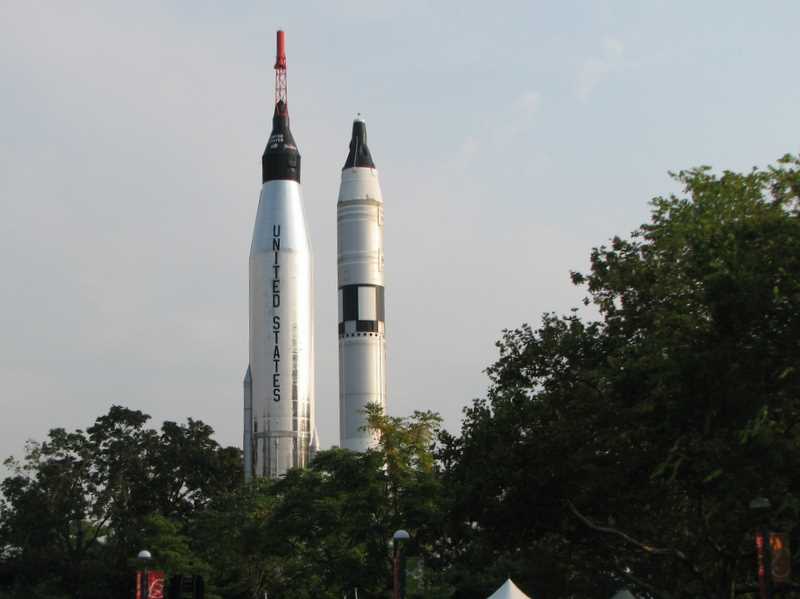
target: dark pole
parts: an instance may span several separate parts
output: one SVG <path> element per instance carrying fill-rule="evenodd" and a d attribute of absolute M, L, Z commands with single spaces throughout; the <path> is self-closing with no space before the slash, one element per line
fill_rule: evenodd
<path fill-rule="evenodd" d="M 403 552 L 403 541 L 407 541 L 410 537 L 409 533 L 404 530 L 400 529 L 393 534 L 393 599 L 405 599 L 405 556 Z"/>
<path fill-rule="evenodd" d="M 770 599 L 767 577 L 767 572 L 768 568 L 767 563 L 765 542 L 766 542 L 765 534 L 763 529 L 759 529 L 756 533 L 757 569 L 760 599 Z"/>
<path fill-rule="evenodd" d="M 406 595 L 406 554 L 401 547 L 400 551 L 399 562 L 400 577 L 400 581 L 399 599 L 405 599 Z"/>
<path fill-rule="evenodd" d="M 396 538 L 393 541 L 393 599 L 400 599 L 400 585 L 399 581 L 400 577 L 399 544 Z"/>
<path fill-rule="evenodd" d="M 755 536 L 757 560 L 757 568 L 760 599 L 772 599 L 773 593 L 771 577 L 770 549 L 769 545 L 770 541 L 768 528 L 764 521 L 771 506 L 769 499 L 763 497 L 759 497 L 752 500 L 749 505 L 750 509 L 759 515 L 760 524 L 757 528 Z"/>
<path fill-rule="evenodd" d="M 772 599 L 773 595 L 772 572 L 772 559 L 770 541 L 770 534 L 768 529 L 765 526 L 762 530 L 762 534 L 764 546 L 765 580 L 766 592 L 767 599 Z"/>

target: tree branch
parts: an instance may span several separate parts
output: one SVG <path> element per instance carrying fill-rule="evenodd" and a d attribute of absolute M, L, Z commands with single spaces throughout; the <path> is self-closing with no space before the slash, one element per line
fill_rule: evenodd
<path fill-rule="evenodd" d="M 598 525 L 582 514 L 571 501 L 567 500 L 566 503 L 572 512 L 584 525 L 593 530 L 606 534 L 617 536 L 621 538 L 629 544 L 634 546 L 651 555 L 667 555 L 676 557 L 681 561 L 686 564 L 697 577 L 702 579 L 700 572 L 686 554 L 675 548 L 663 548 L 654 546 L 637 540 L 621 530 L 611 527 Z"/>

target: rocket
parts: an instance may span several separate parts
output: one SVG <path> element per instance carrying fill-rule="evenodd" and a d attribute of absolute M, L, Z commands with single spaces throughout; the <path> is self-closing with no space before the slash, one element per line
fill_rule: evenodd
<path fill-rule="evenodd" d="M 262 159 L 262 184 L 249 257 L 249 363 L 244 381 L 244 467 L 246 481 L 254 477 L 278 478 L 291 468 L 306 466 L 315 448 L 313 300 L 312 255 L 300 187 L 301 157 L 290 129 L 287 96 L 285 38 L 283 31 L 277 31 L 275 102 L 272 129 Z"/>
<path fill-rule="evenodd" d="M 370 403 L 380 405 L 385 411 L 387 391 L 384 292 L 384 255 L 383 251 L 384 223 L 383 201 L 377 171 L 368 147 L 365 122 L 358 117 L 353 124 L 349 153 L 343 168 L 337 206 L 338 321 L 339 357 L 340 447 L 357 451 L 364 451 L 376 445 L 377 439 L 375 433 L 366 429 L 366 417 L 363 410 Z"/>

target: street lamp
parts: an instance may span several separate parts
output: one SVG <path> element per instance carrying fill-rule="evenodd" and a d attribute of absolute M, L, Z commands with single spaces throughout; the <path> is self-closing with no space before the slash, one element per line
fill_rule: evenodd
<path fill-rule="evenodd" d="M 148 599 L 149 595 L 149 578 L 148 565 L 152 560 L 152 554 L 147 550 L 140 550 L 137 555 L 137 559 L 144 567 L 143 573 L 140 573 L 137 568 L 136 579 L 136 599 Z"/>
<path fill-rule="evenodd" d="M 764 521 L 771 507 L 769 499 L 765 497 L 758 497 L 749 502 L 749 506 L 750 510 L 757 515 L 758 521 L 755 540 L 757 556 L 758 570 L 758 579 L 760 595 L 761 599 L 772 599 L 772 589 L 770 573 L 770 557 L 768 545 L 769 541 L 769 535 Z"/>
<path fill-rule="evenodd" d="M 402 550 L 402 543 L 410 539 L 410 534 L 406 531 L 401 529 L 394 532 L 393 537 L 393 576 L 394 585 L 393 599 L 405 599 L 406 574 L 405 561 L 405 555 Z"/>

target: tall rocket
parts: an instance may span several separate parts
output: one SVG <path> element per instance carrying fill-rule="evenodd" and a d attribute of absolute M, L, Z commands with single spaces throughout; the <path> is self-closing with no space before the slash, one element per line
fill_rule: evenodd
<path fill-rule="evenodd" d="M 384 293 L 384 256 L 383 252 L 384 220 L 383 201 L 376 168 L 367 145 L 366 124 L 359 118 L 354 121 L 349 153 L 343 168 L 337 206 L 339 381 L 340 409 L 340 439 L 341 447 L 357 451 L 364 451 L 375 446 L 377 439 L 373 432 L 366 430 L 366 418 L 363 410 L 370 403 L 379 405 L 385 409 L 387 392 Z"/>
<path fill-rule="evenodd" d="M 285 38 L 283 31 L 277 31 L 275 102 L 272 131 L 262 157 L 262 184 L 249 257 L 249 364 L 244 382 L 244 464 L 246 481 L 254 476 L 275 478 L 284 474 L 289 468 L 306 466 L 315 447 L 313 301 L 312 262 L 311 247 L 305 221 L 300 182 L 300 155 L 290 129 L 287 96 Z"/>

